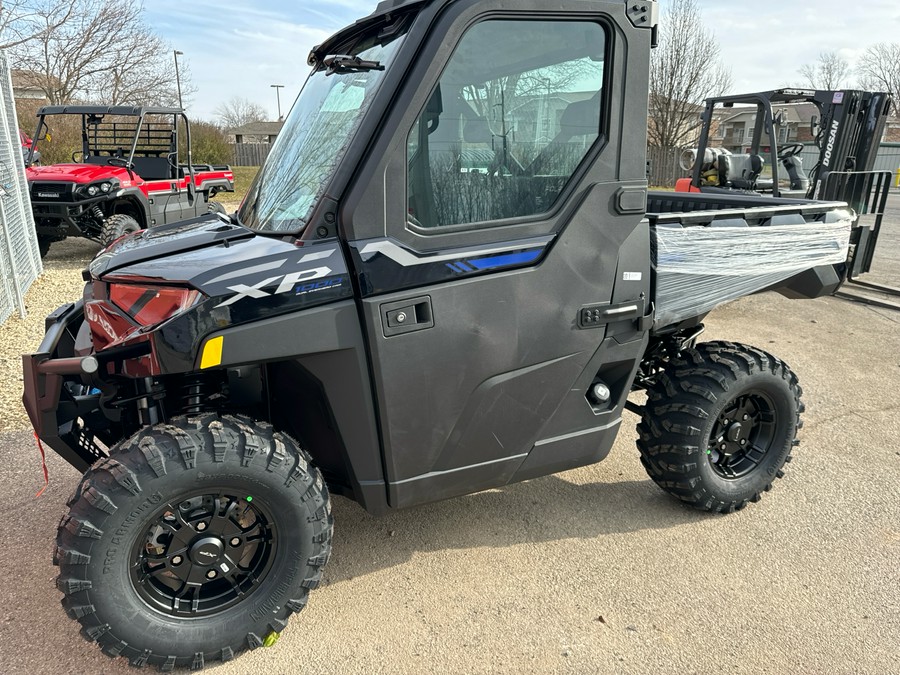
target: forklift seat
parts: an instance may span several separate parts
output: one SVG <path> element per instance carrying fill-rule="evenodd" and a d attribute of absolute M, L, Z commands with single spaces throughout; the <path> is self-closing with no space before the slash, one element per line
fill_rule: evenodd
<path fill-rule="evenodd" d="M 737 154 L 733 155 L 719 155 L 718 162 L 719 186 L 750 190 L 755 189 L 757 180 L 764 166 L 764 160 L 760 155 L 752 154 Z"/>

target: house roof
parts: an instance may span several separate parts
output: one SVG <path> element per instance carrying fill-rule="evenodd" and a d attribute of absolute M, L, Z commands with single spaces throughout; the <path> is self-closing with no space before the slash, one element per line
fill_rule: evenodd
<path fill-rule="evenodd" d="M 282 120 L 277 122 L 253 122 L 234 128 L 229 129 L 227 133 L 234 135 L 243 135 L 254 136 L 258 135 L 277 136 L 285 124 Z"/>
<path fill-rule="evenodd" d="M 41 74 L 31 70 L 11 69 L 11 75 L 14 89 L 41 89 L 43 85 L 40 83 L 48 81 L 57 87 L 61 84 L 58 78 Z"/>

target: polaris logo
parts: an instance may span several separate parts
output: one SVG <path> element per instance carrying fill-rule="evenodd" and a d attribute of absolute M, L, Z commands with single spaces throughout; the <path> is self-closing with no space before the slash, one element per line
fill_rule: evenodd
<path fill-rule="evenodd" d="M 219 308 L 231 305 L 246 297 L 257 299 L 270 297 L 291 292 L 297 284 L 317 280 L 332 274 L 332 267 L 323 266 L 268 278 L 253 285 L 238 284 L 227 287 L 237 294 L 215 307 Z M 299 261 L 301 263 L 330 257 L 337 249 L 333 249 L 329 251 L 309 254 Z M 272 293 L 261 289 L 273 285 L 278 282 L 277 288 Z"/>
<path fill-rule="evenodd" d="M 831 161 L 837 134 L 839 127 L 839 121 L 833 121 L 823 160 L 823 166 L 828 168 L 831 164 Z"/>

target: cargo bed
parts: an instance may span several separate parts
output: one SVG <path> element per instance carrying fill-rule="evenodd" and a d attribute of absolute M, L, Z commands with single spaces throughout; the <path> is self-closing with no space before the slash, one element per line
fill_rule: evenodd
<path fill-rule="evenodd" d="M 656 309 L 654 329 L 662 330 L 696 320 L 723 303 L 764 290 L 778 290 L 791 297 L 819 297 L 836 291 L 843 277 L 839 268 L 847 262 L 850 246 L 850 234 L 855 215 L 845 204 L 761 196 L 699 193 L 649 192 L 646 216 L 651 229 L 652 263 Z"/>

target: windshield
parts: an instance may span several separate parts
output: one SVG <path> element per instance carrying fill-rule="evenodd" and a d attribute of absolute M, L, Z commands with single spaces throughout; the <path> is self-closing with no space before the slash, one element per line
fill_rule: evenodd
<path fill-rule="evenodd" d="M 341 72 L 342 68 L 327 69 L 323 67 L 312 74 L 301 91 L 270 154 L 251 187 L 238 213 L 239 220 L 244 226 L 263 231 L 280 232 L 295 232 L 305 227 L 315 206 L 338 164 L 343 157 L 384 76 L 384 69 L 358 69 L 354 72 Z M 390 42 L 374 44 L 368 39 L 364 49 L 353 50 L 352 55 L 366 62 L 376 62 L 387 68 L 403 40 L 392 37 Z"/>

